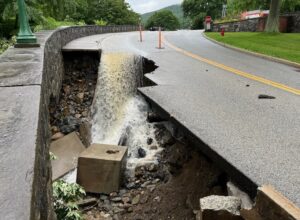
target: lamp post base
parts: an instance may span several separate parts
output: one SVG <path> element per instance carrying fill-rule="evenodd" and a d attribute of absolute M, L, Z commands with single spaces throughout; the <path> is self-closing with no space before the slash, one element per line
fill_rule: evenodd
<path fill-rule="evenodd" d="M 37 42 L 37 38 L 33 35 L 18 35 L 17 38 L 17 43 L 22 43 L 20 44 L 25 43 L 23 44 L 27 43 L 32 44 L 36 44 Z"/>
<path fill-rule="evenodd" d="M 15 48 L 23 48 L 38 47 L 41 45 L 37 43 L 37 38 L 33 35 L 20 35 L 18 36 L 17 37 L 17 43 L 15 44 Z"/>

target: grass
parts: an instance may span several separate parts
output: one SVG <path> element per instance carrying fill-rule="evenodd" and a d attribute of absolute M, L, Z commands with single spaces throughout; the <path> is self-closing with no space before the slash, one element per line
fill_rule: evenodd
<path fill-rule="evenodd" d="M 220 42 L 251 51 L 283 59 L 298 63 L 300 63 L 300 34 L 296 33 L 297 34 L 285 33 L 274 34 L 262 33 L 244 32 L 240 32 L 230 33 L 232 32 L 225 33 L 224 37 L 221 36 L 220 33 L 212 32 L 208 32 L 210 33 L 205 33 L 207 36 Z"/>

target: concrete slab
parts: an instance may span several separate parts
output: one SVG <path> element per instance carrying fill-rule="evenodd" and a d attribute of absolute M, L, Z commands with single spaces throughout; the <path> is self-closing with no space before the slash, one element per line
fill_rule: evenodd
<path fill-rule="evenodd" d="M 31 207 L 32 191 L 32 187 L 34 175 L 34 163 L 36 155 L 36 143 L 38 131 L 38 124 L 40 100 L 40 86 L 24 86 L 22 87 L 0 87 L 0 158 L 0 201 L 1 219 L 5 220 L 20 219 L 29 219 Z"/>
<path fill-rule="evenodd" d="M 41 84 L 42 78 L 41 73 L 43 69 L 43 61 L 42 63 L 43 56 L 41 48 L 32 48 L 28 49 L 20 48 L 12 48 L 7 50 L 4 54 L 1 55 L 0 66 L 0 86 L 8 86 L 31 85 L 37 85 Z"/>
<path fill-rule="evenodd" d="M 50 146 L 50 152 L 51 152 L 58 158 L 55 160 L 51 161 L 52 167 L 52 180 L 56 180 L 77 167 L 78 158 L 81 152 L 82 152 L 86 149 L 75 132 L 73 132 L 56 141 L 52 142 Z"/>
<path fill-rule="evenodd" d="M 119 190 L 122 175 L 124 170 L 126 166 L 127 147 L 123 147 L 118 146 L 97 144 L 93 144 L 93 145 L 83 152 L 80 155 L 78 162 L 77 181 L 87 192 L 96 193 L 103 193 L 108 194 Z"/>

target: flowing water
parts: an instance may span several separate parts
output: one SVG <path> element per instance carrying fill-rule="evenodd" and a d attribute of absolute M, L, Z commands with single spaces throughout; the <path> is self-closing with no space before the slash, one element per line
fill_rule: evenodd
<path fill-rule="evenodd" d="M 156 162 L 155 156 L 160 149 L 155 138 L 155 129 L 154 125 L 147 122 L 148 105 L 142 97 L 137 94 L 137 88 L 142 85 L 143 74 L 142 71 L 142 58 L 131 54 L 121 53 L 115 53 L 107 54 L 103 53 L 101 59 L 101 63 L 99 68 L 98 81 L 92 108 L 92 142 L 94 143 L 118 145 L 121 144 L 128 146 L 128 157 L 127 164 L 128 170 L 133 170 L 139 164 L 151 163 Z M 145 158 L 140 158 L 139 148 L 142 148 L 146 154 Z M 151 139 L 151 144 L 147 141 Z"/>

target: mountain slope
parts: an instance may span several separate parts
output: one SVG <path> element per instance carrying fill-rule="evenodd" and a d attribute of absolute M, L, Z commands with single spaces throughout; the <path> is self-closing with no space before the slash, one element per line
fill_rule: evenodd
<path fill-rule="evenodd" d="M 178 19 L 181 25 L 181 28 L 189 28 L 190 26 L 190 20 L 184 17 L 183 11 L 180 4 L 175 4 L 177 5 L 173 5 L 160 9 L 159 10 L 147 13 L 141 15 L 142 19 L 142 23 L 145 24 L 150 17 L 156 12 L 164 10 L 168 10 L 172 12 Z"/>

